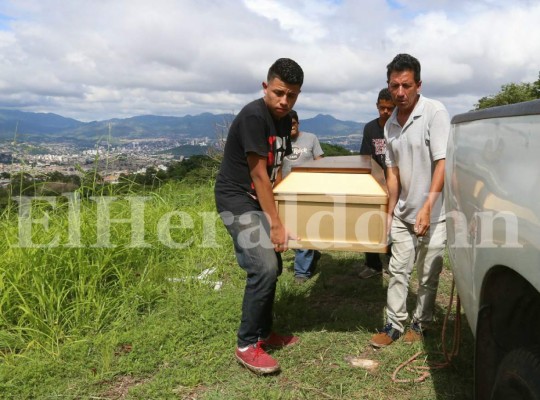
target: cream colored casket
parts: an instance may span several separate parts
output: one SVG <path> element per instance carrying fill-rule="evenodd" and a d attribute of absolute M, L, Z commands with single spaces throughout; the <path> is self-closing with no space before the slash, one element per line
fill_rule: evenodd
<path fill-rule="evenodd" d="M 289 247 L 295 249 L 313 249 L 385 253 L 387 249 L 387 238 L 386 225 L 388 198 L 382 170 L 369 156 L 342 156 L 338 157 L 327 157 L 309 162 L 293 168 L 291 173 L 279 184 L 273 190 L 280 218 L 285 225 L 300 240 L 289 240 Z"/>

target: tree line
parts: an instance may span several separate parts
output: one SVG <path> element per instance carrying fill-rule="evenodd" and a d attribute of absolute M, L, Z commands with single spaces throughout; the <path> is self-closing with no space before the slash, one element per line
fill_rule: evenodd
<path fill-rule="evenodd" d="M 540 99 L 540 71 L 539 73 L 539 79 L 531 83 L 509 83 L 502 86 L 500 92 L 494 95 L 482 97 L 475 106 L 475 110 L 478 110 L 492 107 L 518 103 L 538 99 Z"/>

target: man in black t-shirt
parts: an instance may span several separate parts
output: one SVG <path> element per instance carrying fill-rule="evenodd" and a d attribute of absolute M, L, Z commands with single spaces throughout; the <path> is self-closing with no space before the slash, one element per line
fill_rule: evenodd
<path fill-rule="evenodd" d="M 379 93 L 376 105 L 379 113 L 379 117 L 367 123 L 364 128 L 363 133 L 363 138 L 360 151 L 360 155 L 371 155 L 374 160 L 379 164 L 384 171 L 386 171 L 385 157 L 386 149 L 386 141 L 384 137 L 384 125 L 391 115 L 395 107 L 390 93 L 388 89 L 384 88 Z M 358 275 L 360 278 L 365 279 L 382 274 L 382 263 L 378 253 L 365 253 L 366 265 Z"/>
<path fill-rule="evenodd" d="M 296 102 L 303 82 L 303 70 L 294 60 L 280 57 L 269 69 L 266 82 L 262 83 L 264 94 L 263 98 L 251 102 L 242 109 L 231 124 L 224 150 L 224 157 L 215 183 L 215 198 L 218 212 L 233 240 L 237 262 L 247 273 L 242 309 L 242 314 L 235 355 L 238 361 L 250 370 L 261 374 L 272 373 L 279 370 L 278 362 L 265 352 L 265 348 L 292 345 L 298 341 L 297 337 L 279 335 L 272 331 L 272 312 L 277 280 L 282 270 L 281 252 L 286 251 L 290 235 L 278 216 L 273 194 L 273 185 L 280 177 L 280 170 L 284 156 L 291 154 L 291 119 L 289 112 Z"/>

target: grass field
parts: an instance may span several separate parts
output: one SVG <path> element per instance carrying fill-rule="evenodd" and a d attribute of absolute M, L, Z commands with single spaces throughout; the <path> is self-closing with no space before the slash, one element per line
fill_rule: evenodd
<path fill-rule="evenodd" d="M 2 214 L 1 227 L 5 238 L 0 246 L 3 256 L 0 260 L 0 397 L 16 399 L 375 399 L 472 399 L 472 377 L 473 339 L 463 317 L 460 352 L 449 367 L 432 370 L 430 377 L 419 383 L 394 383 L 390 377 L 399 365 L 421 350 L 420 364 L 442 361 L 441 329 L 449 299 L 452 276 L 447 267 L 443 270 L 437 304 L 437 319 L 434 328 L 424 342 L 409 346 L 399 342 L 386 349 L 375 351 L 367 344 L 371 335 L 384 324 L 387 276 L 361 280 L 356 277 L 364 255 L 354 253 L 324 252 L 316 276 L 305 285 L 295 285 L 292 274 L 293 251 L 284 254 L 285 270 L 279 281 L 275 310 L 275 329 L 281 332 L 299 334 L 301 342 L 293 347 L 272 352 L 282 366 L 281 374 L 264 377 L 256 376 L 237 364 L 234 355 L 244 277 L 236 263 L 230 239 L 214 214 L 212 183 L 196 187 L 171 182 L 147 197 L 144 212 L 144 247 L 133 238 L 133 222 L 114 222 L 109 226 L 110 236 L 105 241 L 96 221 L 103 212 L 95 202 L 82 202 L 78 237 L 69 236 L 69 206 L 44 204 L 35 210 L 32 241 L 44 246 L 20 247 L 21 215 L 13 210 Z M 115 220 L 129 220 L 133 203 L 118 197 L 108 211 Z M 375 372 L 351 366 L 348 361 L 351 356 L 380 362 Z M 164 216 L 168 214 L 174 226 L 166 236 L 162 231 Z M 399 378 L 415 379 L 419 372 L 403 371 Z M 47 226 L 38 221 L 46 216 L 51 220 Z M 448 335 L 452 335 L 453 316 Z M 108 242 L 108 247 L 96 246 Z"/>

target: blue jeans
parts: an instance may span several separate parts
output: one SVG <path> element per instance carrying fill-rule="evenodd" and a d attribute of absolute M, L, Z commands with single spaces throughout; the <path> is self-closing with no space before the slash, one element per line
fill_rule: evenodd
<path fill-rule="evenodd" d="M 294 273 L 295 277 L 304 277 L 309 278 L 312 276 L 314 268 L 318 258 L 320 257 L 320 253 L 316 250 L 305 250 L 295 249 Z"/>
<path fill-rule="evenodd" d="M 237 260 L 239 265 L 247 274 L 242 307 L 242 314 L 240 326 L 237 335 L 237 342 L 239 347 L 244 347 L 255 343 L 262 338 L 266 338 L 271 333 L 273 320 L 272 311 L 274 302 L 277 280 L 282 271 L 282 261 L 280 253 L 276 253 L 270 239 L 270 227 L 266 218 L 262 212 L 251 212 L 240 215 L 233 215 L 224 211 L 220 216 L 233 240 Z"/>

